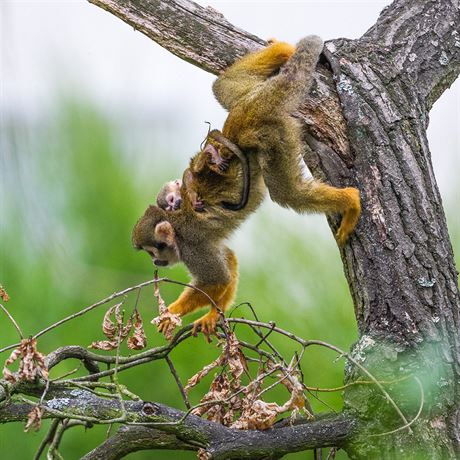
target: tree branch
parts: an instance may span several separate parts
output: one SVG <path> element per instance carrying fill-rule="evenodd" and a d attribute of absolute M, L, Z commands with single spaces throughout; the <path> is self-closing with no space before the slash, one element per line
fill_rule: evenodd
<path fill-rule="evenodd" d="M 108 440 L 103 443 L 83 457 L 82 460 L 117 460 L 124 457 L 130 453 L 142 450 L 157 449 L 184 450 L 196 450 L 199 448 L 189 444 L 178 439 L 175 435 L 163 432 L 154 428 L 141 426 L 122 426 L 115 435 L 111 436 Z"/>
<path fill-rule="evenodd" d="M 300 425 L 275 428 L 263 431 L 251 430 L 235 430 L 193 415 L 184 417 L 186 413 L 156 402 L 136 401 L 124 401 L 124 409 L 117 398 L 105 398 L 83 389 L 70 389 L 57 384 L 51 384 L 43 405 L 45 412 L 42 418 L 66 418 L 107 425 L 117 419 L 127 424 L 151 425 L 155 430 L 150 430 L 144 426 L 139 430 L 122 430 L 112 439 L 88 454 L 87 458 L 115 459 L 137 450 L 150 448 L 191 449 L 204 448 L 213 455 L 213 459 L 236 458 L 264 458 L 317 447 L 340 446 L 351 437 L 356 427 L 355 420 L 346 415 Z M 0 408 L 0 423 L 23 421 L 34 405 L 29 403 L 10 402 Z M 22 384 L 21 391 L 25 394 L 37 396 L 42 392 L 37 386 Z M 138 433 L 142 433 L 142 438 L 137 442 L 128 444 Z"/>

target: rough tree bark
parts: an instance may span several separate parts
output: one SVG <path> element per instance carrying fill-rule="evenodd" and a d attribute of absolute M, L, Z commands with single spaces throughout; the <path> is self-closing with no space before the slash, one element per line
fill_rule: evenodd
<path fill-rule="evenodd" d="M 363 213 L 356 232 L 341 254 L 354 303 L 361 338 L 351 351 L 354 359 L 365 363 L 379 378 L 387 380 L 412 375 L 418 376 L 424 388 L 425 403 L 422 414 L 410 433 L 408 428 L 380 437 L 372 435 L 397 428 L 399 422 L 393 410 L 377 392 L 368 386 L 352 387 L 345 392 L 345 419 L 286 428 L 287 445 L 301 439 L 305 448 L 335 443 L 343 446 L 351 458 L 412 458 L 443 459 L 460 457 L 460 326 L 457 275 L 443 209 L 432 166 L 426 134 L 430 107 L 460 73 L 460 12 L 458 0 L 396 0 L 382 12 L 375 25 L 358 40 L 337 39 L 326 43 L 323 60 L 316 73 L 314 87 L 297 114 L 304 123 L 305 140 L 309 147 L 305 159 L 313 174 L 337 186 L 354 185 L 362 191 Z M 233 26 L 220 13 L 185 0 L 89 0 L 123 20 L 181 58 L 215 74 L 248 51 L 262 46 L 264 41 Z M 188 449 L 194 437 L 177 439 L 171 430 L 165 434 L 149 428 L 128 428 L 115 438 L 89 454 L 87 458 L 121 458 L 108 456 L 108 452 L 127 453 L 126 446 L 140 439 L 146 440 L 140 448 L 169 448 Z M 214 444 L 216 458 L 260 458 L 261 452 L 250 451 L 256 436 L 263 446 L 269 438 L 257 433 L 228 433 L 222 428 L 218 440 L 225 445 L 225 453 L 219 457 L 218 443 Z M 398 402 L 406 413 L 414 414 L 414 386 L 406 385 L 399 391 Z M 358 378 L 356 369 L 349 367 L 345 380 L 352 381 Z M 332 423 L 335 438 L 326 440 L 328 423 Z M 331 228 L 335 228 L 337 221 L 330 219 Z M 356 436 L 356 419 L 361 429 Z"/>

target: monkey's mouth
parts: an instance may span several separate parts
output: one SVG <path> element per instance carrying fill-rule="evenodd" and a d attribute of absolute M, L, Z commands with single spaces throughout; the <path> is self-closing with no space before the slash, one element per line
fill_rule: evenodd
<path fill-rule="evenodd" d="M 153 262 L 155 266 L 162 266 L 160 267 L 168 266 L 169 262 L 167 260 L 155 259 L 154 258 Z"/>

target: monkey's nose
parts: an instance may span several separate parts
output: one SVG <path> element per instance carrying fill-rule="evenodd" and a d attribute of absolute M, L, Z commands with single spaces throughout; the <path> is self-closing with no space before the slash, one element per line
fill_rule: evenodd
<path fill-rule="evenodd" d="M 180 198 L 176 200 L 174 206 L 174 210 L 178 210 L 181 207 L 182 199 Z"/>

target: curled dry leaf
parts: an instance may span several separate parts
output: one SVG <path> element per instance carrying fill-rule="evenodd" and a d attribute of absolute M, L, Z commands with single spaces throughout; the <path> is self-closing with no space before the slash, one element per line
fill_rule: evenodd
<path fill-rule="evenodd" d="M 0 297 L 4 302 L 8 302 L 10 298 L 8 294 L 2 285 L 0 285 Z"/>
<path fill-rule="evenodd" d="M 151 323 L 157 326 L 159 330 L 165 337 L 169 342 L 173 336 L 174 330 L 182 325 L 182 321 L 179 315 L 172 313 L 168 310 L 165 302 L 162 298 L 160 292 L 158 283 L 154 283 L 154 296 L 158 302 L 159 312 L 159 316 L 158 316 L 151 320 Z"/>
<path fill-rule="evenodd" d="M 145 348 L 147 344 L 145 332 L 143 328 L 143 324 L 142 319 L 137 309 L 134 313 L 134 331 L 132 336 L 127 339 L 127 345 L 129 349 L 139 350 Z"/>
<path fill-rule="evenodd" d="M 152 324 L 156 325 L 163 334 L 168 341 L 172 339 L 174 334 L 174 330 L 182 325 L 182 321 L 180 316 L 176 314 L 170 312 L 166 309 L 163 313 L 151 320 Z"/>
<path fill-rule="evenodd" d="M 118 345 L 117 342 L 113 341 L 94 341 L 96 342 L 92 342 L 89 346 L 89 348 L 97 349 L 99 350 L 110 351 L 116 349 Z"/>
<path fill-rule="evenodd" d="M 89 348 L 90 348 L 108 351 L 116 349 L 121 342 L 127 337 L 133 326 L 132 318 L 129 318 L 125 326 L 123 323 L 123 313 L 121 309 L 122 302 L 109 308 L 105 313 L 102 324 L 102 330 L 104 334 L 109 340 L 98 341 L 92 342 Z M 113 321 L 111 317 L 113 317 Z"/>
<path fill-rule="evenodd" d="M 242 429 L 247 430 L 251 429 L 264 430 L 272 426 L 276 420 L 277 415 L 280 413 L 280 406 L 275 403 L 268 403 L 259 399 L 246 406 L 243 410 L 239 419 L 231 425 L 231 428 Z"/>
<path fill-rule="evenodd" d="M 192 410 L 192 414 L 201 416 L 206 414 L 208 420 L 227 426 L 231 425 L 233 421 L 234 412 L 231 399 L 231 387 L 228 374 L 216 375 L 211 385 L 210 389 L 206 395 L 201 399 L 200 404 L 204 404 Z M 210 402 L 216 402 L 213 404 Z"/>
<path fill-rule="evenodd" d="M 155 282 L 154 287 L 154 296 L 156 299 L 158 303 L 159 310 L 159 314 L 161 315 L 168 310 L 166 304 L 162 298 L 160 293 L 159 286 L 158 282 Z"/>
<path fill-rule="evenodd" d="M 18 347 L 14 350 L 6 361 L 3 370 L 3 375 L 6 380 L 12 383 L 19 381 L 33 381 L 37 376 L 41 376 L 43 379 L 48 380 L 48 370 L 45 361 L 45 356 L 36 349 L 37 341 L 33 338 L 29 338 L 27 339 L 23 339 Z M 12 373 L 8 367 L 20 358 L 18 373 Z"/>
<path fill-rule="evenodd" d="M 227 355 L 227 362 L 231 373 L 234 379 L 239 380 L 241 376 L 245 371 L 248 372 L 247 362 L 240 348 L 239 342 L 234 332 L 228 334 L 226 343 L 226 347 L 225 352 Z"/>
<path fill-rule="evenodd" d="M 115 323 L 111 320 L 110 316 L 114 313 L 115 309 L 121 305 L 119 304 L 111 307 L 107 310 L 104 316 L 102 325 L 102 329 L 105 336 L 110 340 L 115 340 L 116 338 L 117 327 Z"/>
<path fill-rule="evenodd" d="M 42 417 L 44 413 L 44 409 L 39 407 L 37 404 L 28 414 L 28 417 L 27 422 L 25 426 L 24 431 L 28 432 L 31 429 L 35 430 L 33 431 L 37 431 L 40 429 Z"/>

